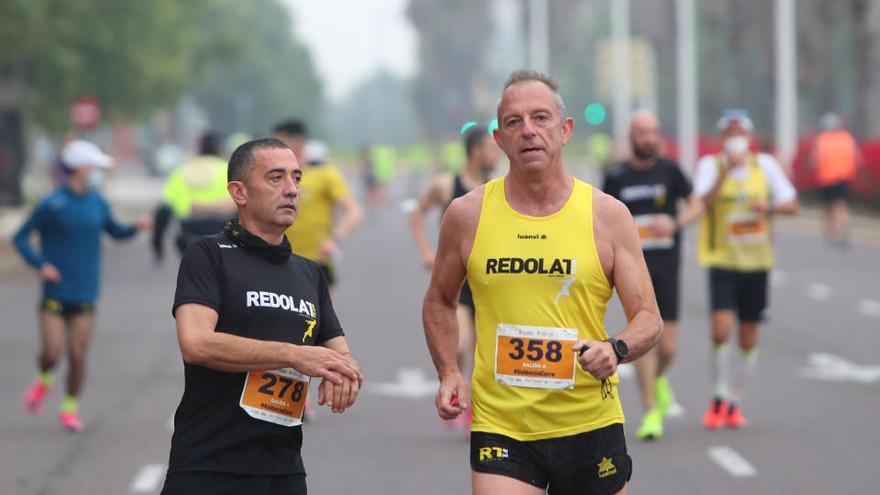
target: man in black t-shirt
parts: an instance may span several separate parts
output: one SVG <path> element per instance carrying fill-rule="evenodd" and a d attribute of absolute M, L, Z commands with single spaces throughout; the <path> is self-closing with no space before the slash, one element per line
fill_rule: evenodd
<path fill-rule="evenodd" d="M 635 362 L 646 413 L 637 435 L 641 440 L 659 438 L 663 432 L 663 418 L 677 405 L 665 374 L 676 352 L 679 302 L 679 267 L 681 236 L 680 229 L 694 222 L 702 213 L 702 205 L 677 163 L 659 156 L 661 142 L 658 121 L 651 113 L 639 112 L 632 119 L 630 133 L 632 156 L 630 160 L 615 165 L 605 174 L 603 190 L 623 202 L 628 208 L 636 221 L 647 266 L 651 276 L 664 325 L 664 330 L 659 343 L 657 357 L 651 352 Z M 678 204 L 682 199 L 687 202 L 686 208 L 679 212 Z"/>
<path fill-rule="evenodd" d="M 364 376 L 351 356 L 318 264 L 293 254 L 283 232 L 295 221 L 299 204 L 298 187 L 302 172 L 293 151 L 282 142 L 271 138 L 247 142 L 235 150 L 228 164 L 228 190 L 238 209 L 238 220 L 230 220 L 221 233 L 200 238 L 188 247 L 181 261 L 173 309 L 185 371 L 185 390 L 176 414 L 168 471 L 162 494 L 217 493 L 306 494 L 305 472 L 300 452 L 302 441 L 302 413 L 311 377 L 321 377 L 318 402 L 339 413 L 354 404 Z"/>

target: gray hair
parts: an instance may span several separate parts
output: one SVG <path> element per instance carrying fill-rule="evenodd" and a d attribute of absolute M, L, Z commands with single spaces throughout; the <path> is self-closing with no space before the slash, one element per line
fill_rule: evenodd
<path fill-rule="evenodd" d="M 535 70 L 516 70 L 510 74 L 504 84 L 502 91 L 502 96 L 498 101 L 496 108 L 497 117 L 500 119 L 500 107 L 504 92 L 513 85 L 525 82 L 540 82 L 552 90 L 555 103 L 562 119 L 566 117 L 566 110 L 565 105 L 559 91 L 559 85 L 557 81 L 550 76 Z"/>

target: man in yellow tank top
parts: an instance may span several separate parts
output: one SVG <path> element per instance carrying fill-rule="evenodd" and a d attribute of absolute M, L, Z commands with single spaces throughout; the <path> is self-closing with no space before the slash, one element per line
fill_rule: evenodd
<path fill-rule="evenodd" d="M 798 207 L 795 190 L 776 160 L 768 154 L 750 152 L 750 138 L 753 125 L 745 110 L 726 110 L 717 124 L 724 144 L 723 153 L 703 157 L 698 164 L 694 180 L 694 192 L 703 199 L 706 211 L 702 220 L 698 250 L 700 264 L 709 268 L 711 319 L 713 346 L 712 365 L 714 397 L 703 418 L 704 425 L 712 430 L 724 427 L 742 428 L 746 422 L 741 410 L 742 400 L 748 376 L 753 372 L 756 360 L 757 330 L 767 305 L 768 273 L 774 262 L 770 223 L 774 214 L 795 214 Z M 739 353 L 735 354 L 732 370 L 728 374 L 727 342 L 734 326 L 734 315 L 739 319 Z"/>
<path fill-rule="evenodd" d="M 625 493 L 631 469 L 622 426 L 624 418 L 617 391 L 617 364 L 639 358 L 657 342 L 662 324 L 632 216 L 622 203 L 565 173 L 561 150 L 572 134 L 574 123 L 566 114 L 555 80 L 534 71 L 516 71 L 507 80 L 498 109 L 499 128 L 493 132 L 495 140 L 510 160 L 509 174 L 477 188 L 451 203 L 443 220 L 431 283 L 424 300 L 423 318 L 427 340 L 441 383 L 435 402 L 442 419 L 452 419 L 472 407 L 471 461 L 473 494 L 592 494 Z M 476 345 L 471 405 L 467 382 L 457 365 L 458 331 L 455 314 L 458 292 L 465 278 L 471 287 L 476 307 Z M 604 327 L 605 310 L 615 286 L 630 323 L 612 340 Z"/>
<path fill-rule="evenodd" d="M 305 164 L 300 189 L 300 204 L 297 223 L 286 231 L 286 235 L 291 244 L 294 253 L 319 263 L 330 287 L 331 296 L 335 295 L 336 283 L 336 267 L 334 262 L 341 254 L 340 244 L 363 220 L 362 210 L 339 169 L 327 162 L 327 150 L 325 145 L 317 141 L 307 141 L 307 129 L 301 121 L 291 120 L 277 124 L 273 134 L 293 149 L 300 163 Z M 337 209 L 340 213 L 338 221 L 336 217 Z"/>

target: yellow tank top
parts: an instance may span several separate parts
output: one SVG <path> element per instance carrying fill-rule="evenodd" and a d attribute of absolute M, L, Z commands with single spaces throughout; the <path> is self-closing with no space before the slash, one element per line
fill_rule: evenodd
<path fill-rule="evenodd" d="M 523 441 L 562 437 L 598 429 L 625 420 L 615 386 L 619 380 L 616 374 L 603 384 L 578 367 L 571 345 L 578 339 L 606 340 L 604 317 L 612 289 L 605 276 L 594 241 L 592 186 L 575 179 L 572 194 L 560 211 L 545 217 L 531 217 L 515 211 L 506 200 L 503 177 L 486 183 L 479 221 L 472 250 L 467 263 L 467 280 L 472 290 L 476 308 L 476 347 L 473 379 L 473 431 L 498 433 Z"/>
<path fill-rule="evenodd" d="M 759 201 L 770 201 L 769 186 L 765 173 L 758 163 L 756 156 L 752 154 L 747 163 L 749 170 L 745 178 L 740 180 L 728 176 L 720 188 L 717 199 L 712 207 L 707 210 L 701 221 L 700 238 L 698 256 L 700 263 L 705 266 L 738 271 L 759 271 L 768 270 L 773 266 L 774 260 L 770 236 L 770 226 L 765 216 L 750 211 L 750 204 Z M 715 162 L 720 169 L 720 158 Z"/>
<path fill-rule="evenodd" d="M 304 169 L 299 189 L 300 203 L 296 221 L 294 225 L 287 229 L 286 234 L 291 244 L 293 252 L 316 262 L 327 263 L 331 260 L 320 258 L 320 247 L 322 242 L 330 237 L 333 226 L 336 203 L 341 200 L 350 196 L 351 192 L 342 174 L 336 167 L 329 164 L 323 164 L 316 166 L 310 166 Z"/>

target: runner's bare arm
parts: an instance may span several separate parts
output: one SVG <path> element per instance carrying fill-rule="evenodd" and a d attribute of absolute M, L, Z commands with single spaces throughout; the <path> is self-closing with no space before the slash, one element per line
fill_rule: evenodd
<path fill-rule="evenodd" d="M 626 328 L 615 337 L 625 341 L 629 349 L 629 355 L 626 361 L 633 361 L 651 349 L 657 343 L 662 331 L 662 322 L 653 287 L 643 254 L 634 221 L 628 209 L 618 201 L 607 196 L 598 200 L 606 206 L 595 209 L 600 228 L 609 235 L 608 239 L 611 243 L 613 251 L 613 263 L 609 280 L 616 289 L 628 321 Z"/>
<path fill-rule="evenodd" d="M 252 339 L 215 331 L 219 313 L 210 307 L 194 303 L 180 305 L 176 310 L 175 314 L 179 344 L 184 362 L 204 366 L 222 371 L 239 372 L 274 369 L 291 367 L 309 376 L 319 376 L 341 385 L 344 377 L 356 381 L 360 372 L 335 350 L 317 346 L 300 346 L 287 343 Z"/>
<path fill-rule="evenodd" d="M 717 167 L 716 169 L 715 180 L 710 190 L 702 195 L 701 199 L 704 205 L 707 209 L 712 207 L 716 201 L 722 185 L 726 179 L 731 168 L 726 164 L 719 166 L 712 164 Z M 701 172 L 698 168 L 698 174 Z"/>
<path fill-rule="evenodd" d="M 596 231 L 596 242 L 603 268 L 612 286 L 616 287 L 628 321 L 627 327 L 616 336 L 627 344 L 629 352 L 626 362 L 633 361 L 651 349 L 657 342 L 662 331 L 662 323 L 653 288 L 643 255 L 635 224 L 629 211 L 622 203 L 608 195 L 594 190 L 594 219 Z M 603 379 L 612 375 L 617 367 L 617 358 L 609 342 L 580 341 L 574 345 L 576 350 L 587 348 L 577 359 L 584 369 L 598 379 Z"/>
<path fill-rule="evenodd" d="M 465 253 L 470 251 L 479 213 L 479 202 L 473 192 L 452 202 L 445 215 L 441 225 L 437 255 L 430 284 L 423 302 L 423 322 L 428 346 L 441 383 L 436 400 L 438 412 L 443 419 L 452 419 L 468 407 L 467 382 L 461 374 L 457 361 L 458 343 L 458 327 L 456 317 L 456 310 L 459 292 L 466 275 Z M 481 200 L 482 188 L 479 189 Z"/>
<path fill-rule="evenodd" d="M 676 222 L 678 228 L 684 228 L 691 224 L 701 217 L 704 211 L 704 206 L 700 197 L 695 193 L 691 193 L 686 199 L 686 206 L 678 215 Z"/>
<path fill-rule="evenodd" d="M 340 241 L 346 239 L 351 233 L 363 220 L 363 212 L 361 206 L 353 195 L 350 195 L 337 202 L 337 207 L 342 210 L 341 218 L 333 233 L 334 240 Z"/>
<path fill-rule="evenodd" d="M 440 206 L 444 204 L 443 189 L 441 181 L 446 176 L 442 176 L 433 180 L 425 193 L 419 200 L 416 208 L 410 213 L 409 220 L 410 228 L 418 247 L 423 265 L 427 268 L 432 268 L 434 261 L 434 251 L 429 240 L 424 224 L 424 216 L 435 206 Z M 446 203 L 450 199 L 447 196 Z"/>

